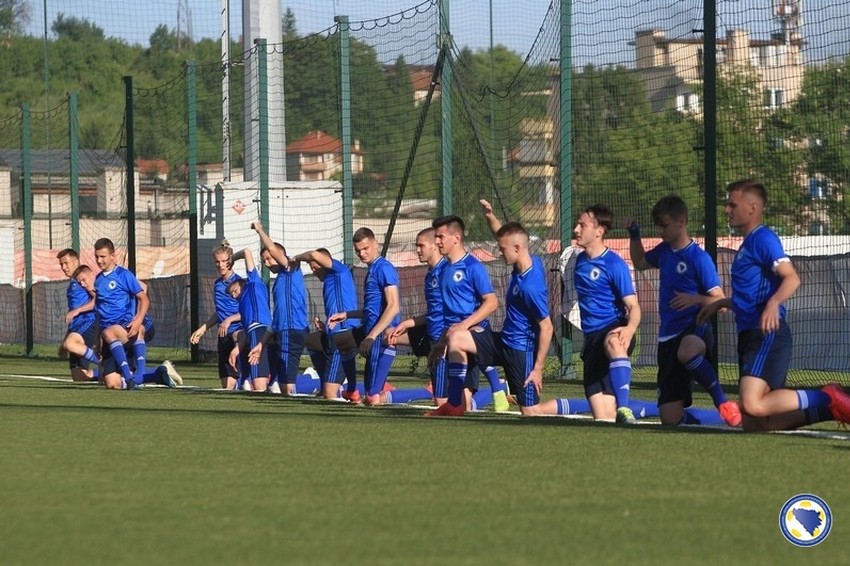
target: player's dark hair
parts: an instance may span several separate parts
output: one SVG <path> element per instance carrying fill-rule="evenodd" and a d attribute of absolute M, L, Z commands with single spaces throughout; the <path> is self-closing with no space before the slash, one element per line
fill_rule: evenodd
<path fill-rule="evenodd" d="M 432 240 L 435 238 L 435 228 L 431 227 L 423 229 L 418 232 L 416 238 L 422 237 L 426 237 Z"/>
<path fill-rule="evenodd" d="M 768 201 L 767 190 L 763 183 L 750 179 L 743 179 L 741 180 L 735 181 L 727 185 L 726 190 L 727 194 L 734 192 L 740 192 L 753 195 L 760 199 L 763 205 L 767 205 Z"/>
<path fill-rule="evenodd" d="M 669 195 L 660 199 L 653 207 L 651 214 L 654 224 L 659 225 L 663 222 L 663 217 L 667 217 L 674 220 L 683 220 L 687 221 L 688 217 L 688 209 L 687 205 L 683 199 L 677 195 Z"/>
<path fill-rule="evenodd" d="M 524 227 L 518 222 L 512 221 L 513 222 L 508 222 L 502 225 L 496 233 L 496 237 L 499 238 L 506 236 L 518 234 L 523 235 L 527 240 L 528 234 Z"/>
<path fill-rule="evenodd" d="M 456 215 L 449 215 L 447 216 L 443 216 L 433 220 L 432 227 L 435 229 L 445 226 L 452 232 L 459 233 L 462 239 L 465 232 L 465 224 L 462 218 Z"/>
<path fill-rule="evenodd" d="M 332 255 L 330 251 L 326 248 L 322 247 L 315 250 L 317 252 L 325 255 L 330 258 L 332 258 Z"/>
<path fill-rule="evenodd" d="M 604 229 L 607 234 L 613 227 L 614 213 L 607 205 L 598 203 L 585 208 L 582 212 L 583 215 L 585 213 L 593 215 L 598 225 Z"/>
<path fill-rule="evenodd" d="M 66 248 L 57 253 L 56 258 L 61 260 L 63 257 L 69 256 L 75 259 L 79 260 L 79 255 L 74 249 L 70 248 Z"/>
<path fill-rule="evenodd" d="M 245 281 L 242 279 L 236 279 L 230 283 L 227 288 L 227 292 L 230 293 L 230 292 L 234 287 L 238 287 L 240 290 L 240 294 L 245 285 Z"/>
<path fill-rule="evenodd" d="M 92 272 L 91 268 L 88 265 L 84 264 L 80 264 L 75 270 L 72 274 L 70 278 L 75 279 L 80 275 L 87 272 Z"/>
<path fill-rule="evenodd" d="M 274 244 L 276 248 L 280 250 L 285 256 L 286 254 L 286 250 L 284 246 L 282 244 L 275 242 Z M 260 250 L 260 252 L 261 256 L 263 252 L 267 252 L 269 251 L 267 246 L 262 246 Z"/>
<path fill-rule="evenodd" d="M 106 249 L 111 253 L 115 253 L 115 248 L 113 242 L 108 238 L 101 238 L 96 240 L 94 244 L 94 249 L 97 250 Z"/>
<path fill-rule="evenodd" d="M 376 240 L 374 232 L 370 229 L 366 227 L 362 227 L 353 233 L 352 240 L 354 243 L 358 243 L 364 240 Z"/>

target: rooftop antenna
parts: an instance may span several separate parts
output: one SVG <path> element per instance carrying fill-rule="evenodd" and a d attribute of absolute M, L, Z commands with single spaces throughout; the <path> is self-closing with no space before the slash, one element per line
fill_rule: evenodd
<path fill-rule="evenodd" d="M 780 23 L 783 39 L 786 45 L 801 38 L 803 4 L 803 0 L 772 0 L 774 16 L 776 20 Z"/>

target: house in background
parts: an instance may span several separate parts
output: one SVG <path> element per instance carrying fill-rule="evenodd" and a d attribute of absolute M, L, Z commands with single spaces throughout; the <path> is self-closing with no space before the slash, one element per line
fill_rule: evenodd
<path fill-rule="evenodd" d="M 700 111 L 701 103 L 695 86 L 702 83 L 703 44 L 701 39 L 667 38 L 663 30 L 651 29 L 636 32 L 635 45 L 636 68 L 645 84 L 647 95 L 654 111 L 661 111 L 672 106 L 683 113 L 696 113 Z M 718 49 L 717 58 L 719 72 L 733 67 L 753 69 L 756 73 L 762 100 L 756 101 L 768 109 L 776 109 L 792 103 L 800 94 L 804 73 L 802 51 L 803 40 L 798 34 L 791 35 L 789 39 L 779 33 L 766 40 L 750 38 L 748 31 L 741 29 L 727 30 L 726 38 L 717 40 Z"/>
<path fill-rule="evenodd" d="M 329 180 L 342 173 L 342 144 L 340 140 L 322 131 L 314 130 L 287 145 L 287 178 L 291 181 L 312 181 Z M 363 153 L 360 148 L 360 141 L 356 139 L 352 143 L 351 156 L 351 171 L 355 175 L 363 172 Z"/>

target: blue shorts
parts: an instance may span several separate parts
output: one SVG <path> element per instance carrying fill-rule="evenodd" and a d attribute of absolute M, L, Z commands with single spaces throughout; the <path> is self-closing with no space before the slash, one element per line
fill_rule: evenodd
<path fill-rule="evenodd" d="M 74 332 L 81 336 L 86 346 L 93 349 L 97 335 L 98 325 L 94 322 L 86 328 L 80 331 L 73 331 L 69 330 L 66 334 L 66 336 Z M 73 354 L 69 354 L 69 365 L 70 369 L 82 368 L 86 369 L 87 365 L 83 363 L 83 359 L 78 356 Z"/>
<path fill-rule="evenodd" d="M 281 330 L 276 333 L 280 356 L 280 367 L 279 382 L 287 384 L 294 383 L 299 370 L 300 360 L 302 354 L 304 350 L 308 332 L 306 328 L 302 330 Z"/>
<path fill-rule="evenodd" d="M 144 337 L 145 343 L 149 343 L 153 341 L 155 337 L 156 333 L 156 326 L 152 323 L 149 327 L 145 327 L 144 333 L 145 333 Z"/>
<path fill-rule="evenodd" d="M 533 384 L 525 385 L 526 380 L 534 367 L 535 357 L 535 352 L 517 350 L 504 345 L 500 332 L 494 332 L 489 329 L 473 330 L 471 334 L 476 346 L 478 362 L 479 366 L 500 366 L 504 368 L 506 378 L 511 392 L 515 393 L 518 405 L 526 407 L 534 406 L 540 403 L 539 395 Z"/>
<path fill-rule="evenodd" d="M 690 327 L 676 337 L 658 344 L 657 365 L 658 365 L 657 384 L 658 406 L 673 402 L 682 401 L 685 407 L 691 407 L 694 381 L 692 372 L 685 367 L 679 360 L 678 353 L 682 340 L 685 336 L 692 335 L 700 337 L 706 343 L 706 357 L 710 358 L 714 342 L 714 336 L 712 328 L 708 323 L 699 328 Z"/>
<path fill-rule="evenodd" d="M 605 351 L 605 339 L 611 331 L 625 325 L 618 322 L 605 328 L 584 335 L 584 345 L 580 356 L 583 361 L 583 381 L 586 397 L 601 392 L 613 394 L 608 377 L 610 360 Z M 633 337 L 627 351 L 630 356 L 635 346 L 635 338 Z"/>
<path fill-rule="evenodd" d="M 793 347 L 793 341 L 790 329 L 783 320 L 777 331 L 766 335 L 758 328 L 740 332 L 738 336 L 739 377 L 750 376 L 759 378 L 766 382 L 773 389 L 784 388 L 791 359 Z"/>
<path fill-rule="evenodd" d="M 248 361 L 248 353 L 260 342 L 266 331 L 266 325 L 259 325 L 248 330 L 241 331 L 245 335 L 244 348 L 240 340 L 240 350 L 239 354 L 240 370 L 243 378 L 252 380 L 258 378 L 269 377 L 271 373 L 269 357 L 269 347 L 265 344 L 262 350 L 257 365 L 251 365 Z"/>
<path fill-rule="evenodd" d="M 104 344 L 101 353 L 101 362 L 102 376 L 106 376 L 112 373 L 122 375 L 120 367 L 117 364 L 113 356 L 108 344 Z M 135 357 L 132 351 L 132 340 L 124 345 L 124 350 L 131 373 L 135 370 Z"/>

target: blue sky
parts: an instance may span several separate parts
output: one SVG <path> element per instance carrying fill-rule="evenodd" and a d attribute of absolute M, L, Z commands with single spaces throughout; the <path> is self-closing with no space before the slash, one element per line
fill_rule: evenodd
<path fill-rule="evenodd" d="M 702 27 L 702 0 L 573 0 L 574 57 L 577 64 L 632 63 L 632 48 L 628 45 L 637 29 L 656 27 L 666 30 L 668 37 L 697 37 L 691 31 Z M 493 12 L 493 35 L 495 43 L 504 45 L 523 56 L 528 53 L 549 9 L 550 0 L 451 0 L 451 24 L 456 43 L 476 49 L 487 49 L 490 38 L 490 7 Z M 119 37 L 131 43 L 147 45 L 150 34 L 161 22 L 176 29 L 178 0 L 30 0 L 32 15 L 29 33 L 40 36 L 44 33 L 44 4 L 47 8 L 48 29 L 59 12 L 89 19 L 104 29 L 109 36 Z M 283 0 L 283 6 L 293 9 L 300 34 L 317 32 L 333 26 L 333 15 L 348 15 L 352 22 L 382 18 L 408 10 L 426 0 Z M 809 61 L 830 55 L 846 54 L 850 40 L 850 4 L 843 0 L 807 0 L 805 4 L 804 27 Z M 779 27 L 772 17 L 771 0 L 718 0 L 718 33 L 723 37 L 727 28 L 742 27 L 750 30 L 754 37 L 766 38 Z M 191 11 L 194 38 L 219 37 L 221 30 L 221 0 L 186 0 Z M 234 37 L 241 35 L 241 3 L 231 0 L 231 32 Z"/>

